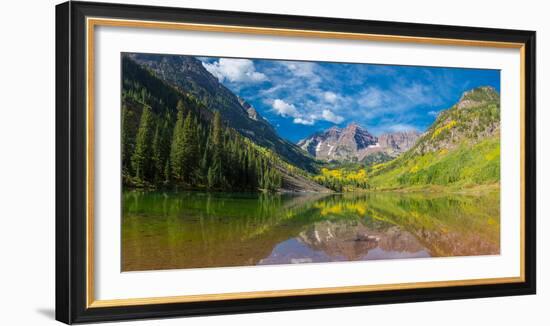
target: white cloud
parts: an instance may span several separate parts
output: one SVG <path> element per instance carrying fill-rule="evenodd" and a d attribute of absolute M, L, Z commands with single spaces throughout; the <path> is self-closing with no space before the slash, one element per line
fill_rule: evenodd
<path fill-rule="evenodd" d="M 284 117 L 288 116 L 296 118 L 300 117 L 299 116 L 299 114 L 296 108 L 293 104 L 288 103 L 283 100 L 279 99 L 275 99 L 272 104 L 272 106 L 275 112 L 279 115 Z"/>
<path fill-rule="evenodd" d="M 436 91 L 433 86 L 416 83 L 406 85 L 400 84 L 396 84 L 389 88 L 369 87 L 363 90 L 359 95 L 356 102 L 358 107 L 364 118 L 369 118 L 369 119 L 391 115 L 407 115 L 420 106 L 433 107 L 441 104 L 442 100 Z"/>
<path fill-rule="evenodd" d="M 435 117 L 437 117 L 439 113 L 439 111 L 430 111 L 429 110 L 428 115 Z"/>
<path fill-rule="evenodd" d="M 236 83 L 243 82 L 260 82 L 265 81 L 268 79 L 266 75 L 260 72 L 256 71 L 253 61 L 246 59 L 238 59 L 220 58 L 219 60 L 211 63 L 202 62 L 203 66 L 221 82 L 225 80 Z"/>
<path fill-rule="evenodd" d="M 402 132 L 413 131 L 419 131 L 418 127 L 415 126 L 406 122 L 401 122 L 392 119 L 369 126 L 369 131 L 375 135 L 379 136 L 383 134 L 390 133 Z"/>
<path fill-rule="evenodd" d="M 327 109 L 326 109 L 322 111 L 322 116 L 324 120 L 338 124 L 344 121 L 344 118 L 341 116 L 335 114 L 331 111 Z"/>
<path fill-rule="evenodd" d="M 388 127 L 387 129 L 393 132 L 408 131 L 416 130 L 418 129 L 414 126 L 409 124 L 405 124 L 397 123 L 399 124 L 394 124 Z"/>
<path fill-rule="evenodd" d="M 308 112 L 308 110 L 305 112 L 300 112 L 294 104 L 286 102 L 285 100 L 280 99 L 276 99 L 270 102 L 274 112 L 278 115 L 284 117 L 289 117 L 293 118 L 293 123 L 297 124 L 308 125 L 314 125 L 316 121 L 320 120 L 324 120 L 335 123 L 343 122 L 344 118 L 340 116 L 335 114 L 331 111 L 327 109 L 323 110 L 319 115 L 313 112 Z"/>
<path fill-rule="evenodd" d="M 338 98 L 338 96 L 334 93 L 330 91 L 327 91 L 323 93 L 324 100 L 330 103 L 335 103 Z"/>
<path fill-rule="evenodd" d="M 358 102 L 360 105 L 366 108 L 374 108 L 385 107 L 391 110 L 393 109 L 397 110 L 402 109 L 406 110 L 419 105 L 431 105 L 438 104 L 441 100 L 432 88 L 428 86 L 416 83 L 409 85 L 394 85 L 393 87 L 386 89 L 382 89 L 375 87 L 369 87 L 361 92 Z"/>
<path fill-rule="evenodd" d="M 358 102 L 360 105 L 366 108 L 375 108 L 381 106 L 385 101 L 385 97 L 386 97 L 385 93 L 381 90 L 374 87 L 370 87 L 361 92 Z"/>
<path fill-rule="evenodd" d="M 293 122 L 296 124 L 311 125 L 313 125 L 315 122 L 315 120 L 310 118 L 294 118 Z"/>
<path fill-rule="evenodd" d="M 317 75 L 315 71 L 317 68 L 317 64 L 310 62 L 299 62 L 285 61 L 280 63 L 285 67 L 291 72 L 293 76 L 307 79 L 309 83 L 318 84 L 322 79 Z"/>
<path fill-rule="evenodd" d="M 295 124 L 313 125 L 318 121 L 326 121 L 334 123 L 340 123 L 345 120 L 342 113 L 344 109 L 350 108 L 353 100 L 334 91 L 329 89 L 325 89 L 320 83 L 324 78 L 333 78 L 322 65 L 311 62 L 305 62 L 283 61 L 275 64 L 269 67 L 264 67 L 264 72 L 269 75 L 271 87 L 259 91 L 258 96 L 265 99 L 263 102 L 273 107 L 273 112 L 275 112 L 280 116 L 292 117 Z"/>
<path fill-rule="evenodd" d="M 426 103 L 430 102 L 434 100 L 434 95 L 430 94 L 432 90 L 428 87 L 418 83 L 414 83 L 407 87 L 400 87 L 399 92 L 412 103 Z"/>

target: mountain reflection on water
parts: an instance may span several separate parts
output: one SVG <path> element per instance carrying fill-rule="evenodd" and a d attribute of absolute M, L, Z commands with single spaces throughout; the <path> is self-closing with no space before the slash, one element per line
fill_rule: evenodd
<path fill-rule="evenodd" d="M 500 205 L 498 191 L 477 196 L 452 194 L 400 193 L 342 194 L 260 194 L 181 192 L 177 193 L 141 192 L 132 191 L 123 193 L 122 246 L 122 270 L 126 271 L 300 263 L 456 256 L 500 254 Z"/>

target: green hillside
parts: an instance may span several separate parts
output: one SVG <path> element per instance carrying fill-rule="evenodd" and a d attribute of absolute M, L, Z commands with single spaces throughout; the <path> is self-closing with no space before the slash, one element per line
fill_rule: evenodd
<path fill-rule="evenodd" d="M 262 118 L 250 118 L 246 108 L 236 95 L 218 81 L 219 80 L 206 70 L 198 59 L 188 56 L 135 53 L 127 53 L 123 56 L 131 59 L 159 79 L 178 90 L 195 98 L 210 111 L 219 111 L 224 122 L 230 127 L 259 146 L 269 149 L 276 153 L 286 161 L 300 168 L 310 172 L 317 172 L 316 161 L 296 145 L 280 137 L 270 123 Z"/>
<path fill-rule="evenodd" d="M 282 177 L 278 169 L 281 161 L 276 154 L 258 146 L 225 124 L 218 111 L 213 112 L 209 110 L 192 96 L 183 93 L 162 81 L 127 57 L 123 57 L 122 66 L 124 79 L 122 85 L 122 174 L 124 186 L 142 188 L 174 187 L 189 189 L 256 191 L 261 190 L 274 191 L 282 186 Z"/>
<path fill-rule="evenodd" d="M 204 68 L 192 60 L 179 62 L 170 56 L 162 60 L 144 55 L 135 60 L 136 56 L 122 55 L 123 76 L 122 91 L 122 155 L 123 181 L 126 186 L 147 188 L 172 187 L 191 189 L 246 191 L 290 191 L 327 192 L 328 188 L 338 192 L 350 192 L 401 189 L 423 189 L 433 187 L 460 189 L 481 185 L 494 185 L 500 181 L 500 96 L 492 87 L 480 87 L 466 92 L 454 106 L 441 112 L 430 128 L 421 136 L 413 147 L 394 159 L 384 153 L 374 155 L 367 160 L 350 164 L 318 163 L 297 147 L 282 141 L 281 147 L 273 145 L 281 140 L 267 121 L 250 119 L 237 98 L 208 74 L 204 72 Z M 182 64 L 188 73 L 182 77 L 172 70 Z M 167 75 L 160 78 L 160 71 Z"/>
<path fill-rule="evenodd" d="M 415 146 L 401 156 L 392 161 L 372 166 L 368 171 L 369 178 L 368 184 L 370 190 L 385 189 L 421 188 L 433 185 L 455 188 L 465 188 L 479 185 L 499 183 L 500 177 L 500 107 L 499 94 L 491 87 L 481 87 L 465 93 L 458 103 L 449 109 L 441 112 L 434 123 L 419 140 Z"/>

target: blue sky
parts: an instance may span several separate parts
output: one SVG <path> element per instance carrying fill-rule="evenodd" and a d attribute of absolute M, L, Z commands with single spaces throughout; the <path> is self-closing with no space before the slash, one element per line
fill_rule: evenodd
<path fill-rule="evenodd" d="M 335 125 L 343 127 L 350 123 L 355 122 L 366 128 L 374 135 L 390 132 L 414 129 L 423 132 L 431 125 L 440 111 L 448 108 L 458 101 L 464 91 L 480 86 L 492 86 L 500 92 L 500 71 L 494 70 L 385 65 L 286 61 L 279 60 L 200 57 L 204 67 L 228 88 L 254 106 L 259 113 L 271 123 L 282 137 L 294 142 L 306 137 L 317 131 L 326 129 Z"/>

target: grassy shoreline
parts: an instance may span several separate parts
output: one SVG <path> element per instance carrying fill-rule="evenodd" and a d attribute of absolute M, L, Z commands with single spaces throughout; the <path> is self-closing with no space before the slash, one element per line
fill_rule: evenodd
<path fill-rule="evenodd" d="M 490 184 L 472 185 L 464 187 L 465 186 L 451 186 L 429 185 L 414 186 L 410 187 L 398 188 L 386 188 L 380 189 L 366 190 L 365 192 L 373 193 L 382 192 L 401 192 L 405 193 L 414 192 L 424 192 L 433 193 L 440 192 L 445 193 L 468 194 L 482 194 L 501 190 L 500 189 L 500 183 L 492 183 Z"/>
<path fill-rule="evenodd" d="M 369 194 L 382 193 L 427 193 L 431 194 L 435 193 L 450 194 L 473 195 L 480 195 L 500 191 L 500 183 L 494 183 L 490 184 L 474 185 L 465 187 L 461 186 L 450 186 L 428 185 L 400 188 L 388 188 L 371 190 L 367 189 L 359 191 L 336 192 L 326 193 L 329 194 L 338 194 L 361 193 Z M 254 191 L 232 190 L 227 190 L 200 188 L 170 187 L 135 187 L 123 185 L 123 191 L 170 191 L 201 192 L 224 193 L 222 192 L 249 193 L 260 193 L 283 194 L 307 194 L 324 193 L 322 192 L 316 192 L 312 191 L 308 192 L 301 192 L 282 190 L 271 192 L 263 190 Z"/>

